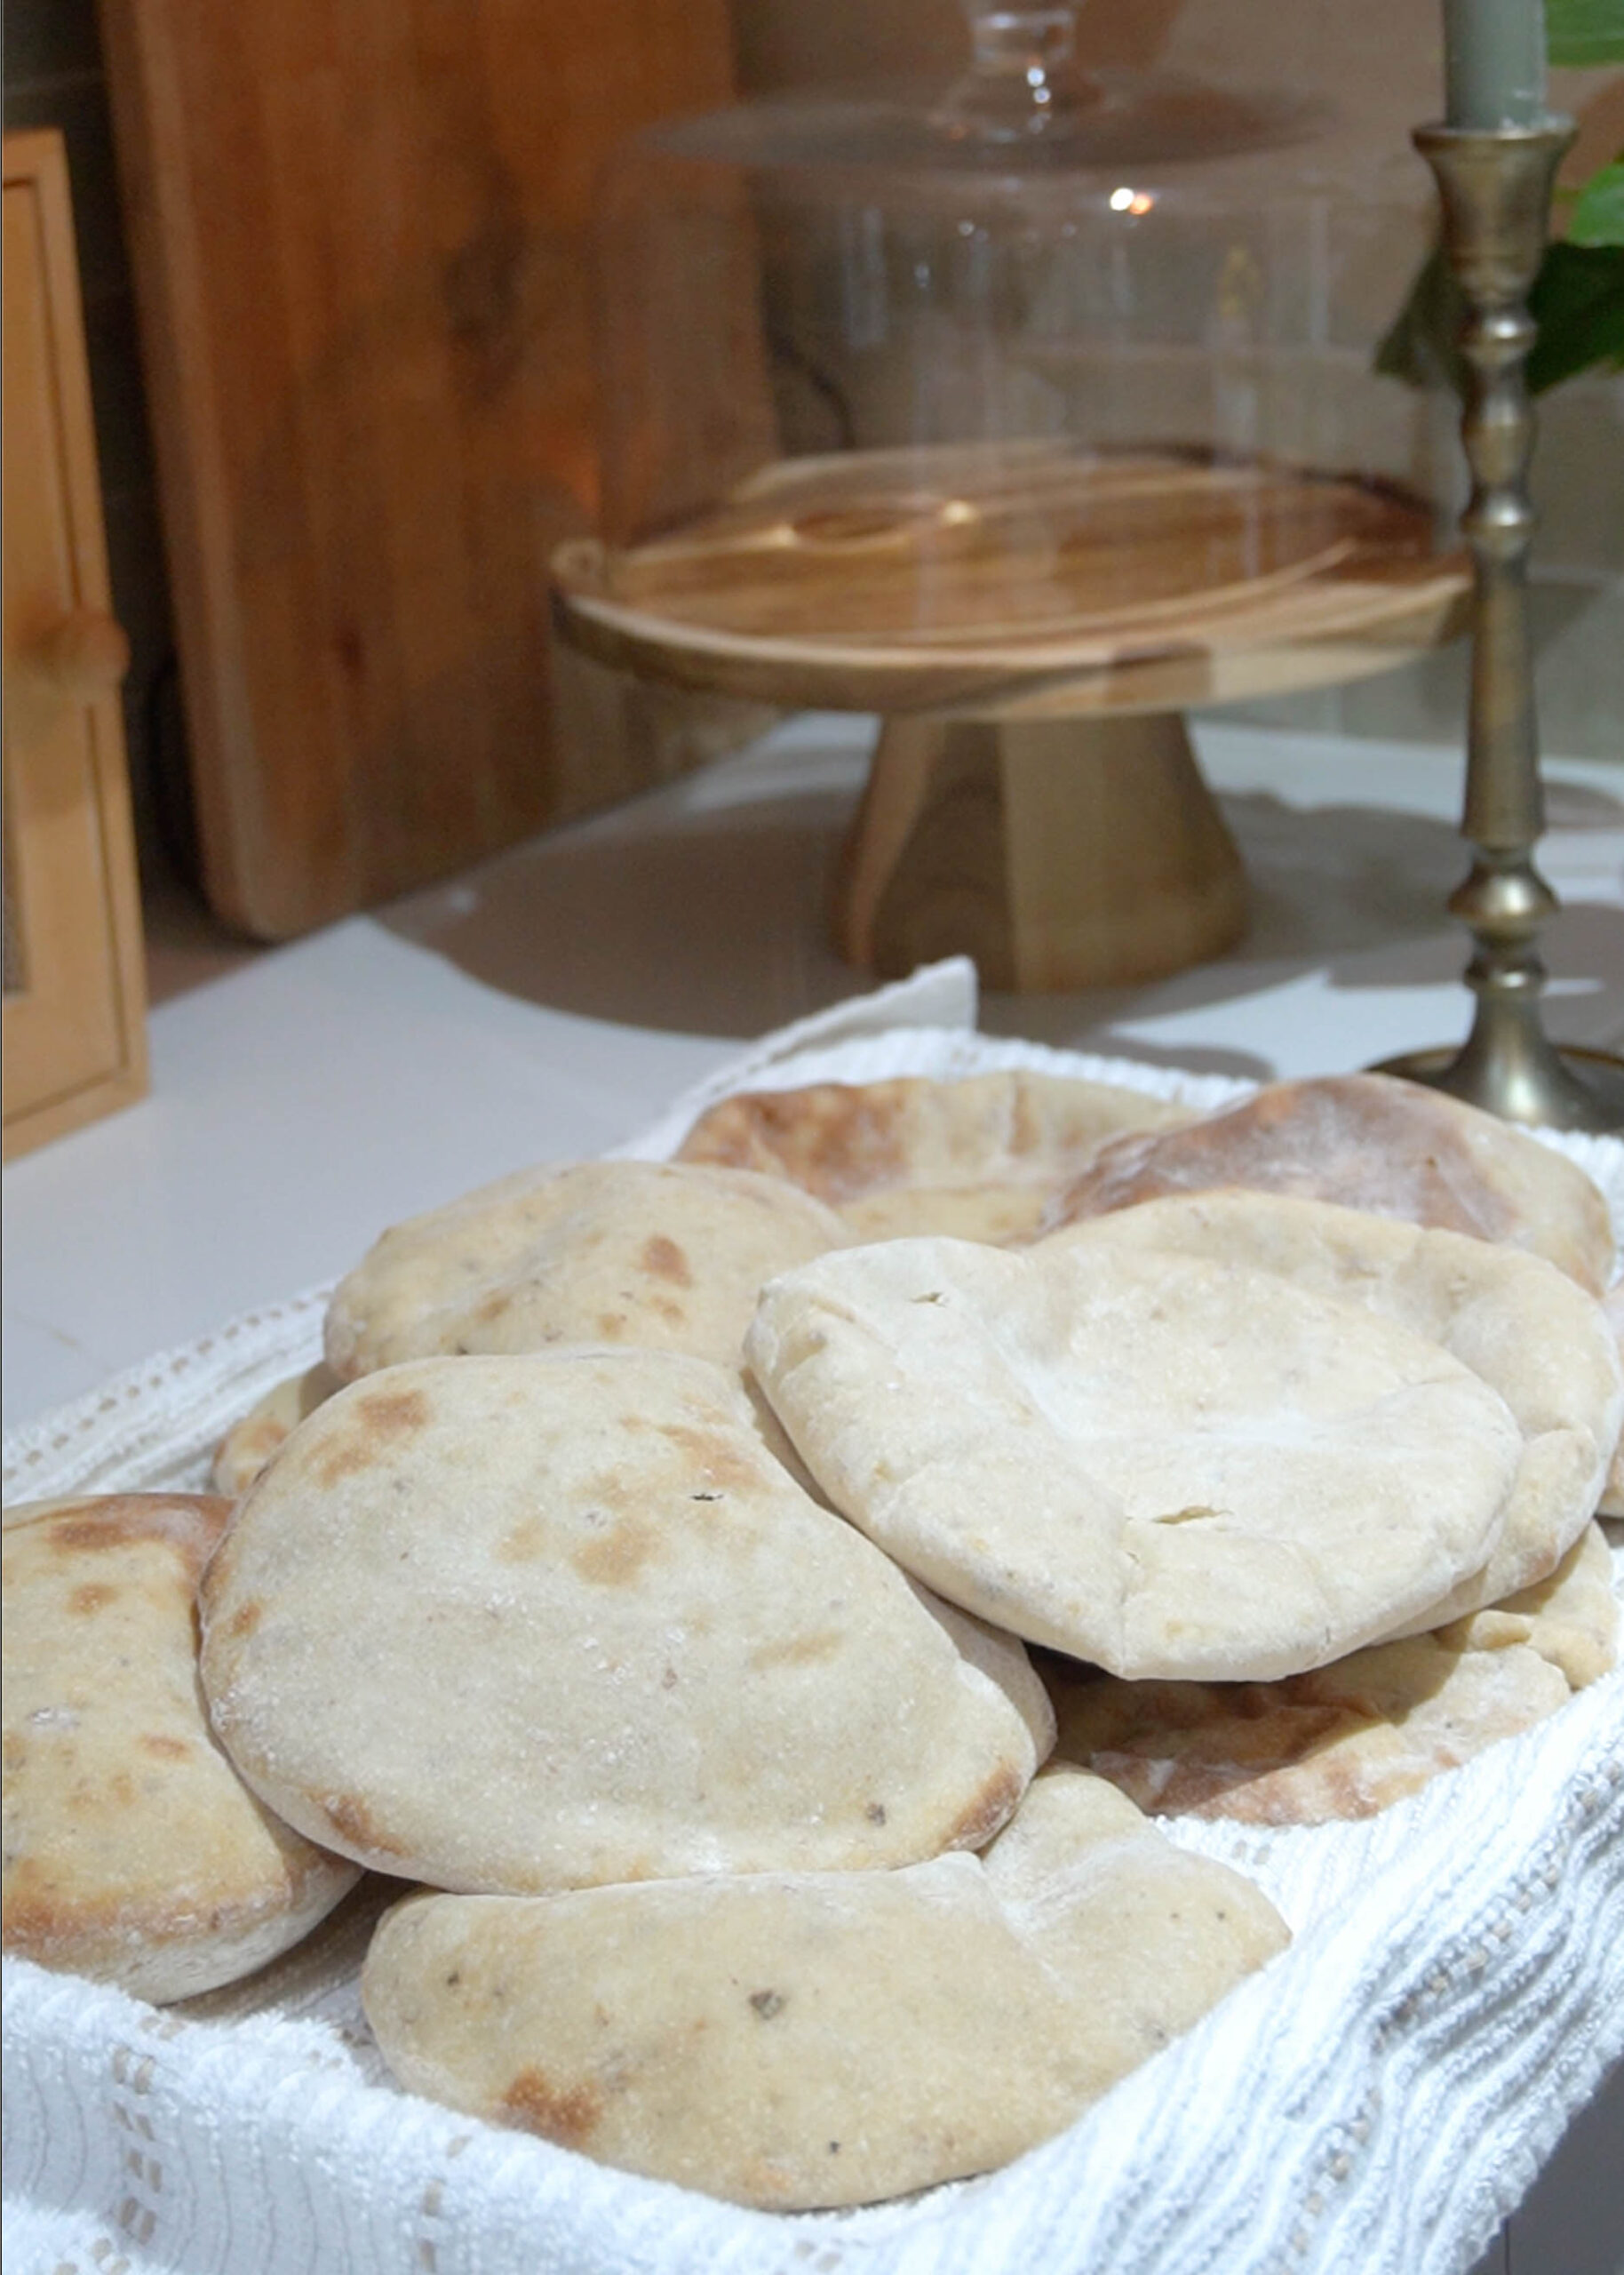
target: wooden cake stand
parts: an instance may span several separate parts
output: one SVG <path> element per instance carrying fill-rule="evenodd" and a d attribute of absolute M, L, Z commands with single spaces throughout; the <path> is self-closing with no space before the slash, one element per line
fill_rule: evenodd
<path fill-rule="evenodd" d="M 1462 558 L 1437 555 L 1431 508 L 1397 488 L 1270 464 L 1161 450 L 1103 454 L 1037 442 L 779 460 L 749 477 L 720 506 L 660 539 L 615 552 L 591 539 L 567 543 L 553 557 L 556 618 L 566 638 L 602 661 L 687 687 L 791 706 L 874 711 L 886 715 L 865 794 L 844 851 L 832 928 L 841 954 L 857 967 L 890 977 L 949 952 L 972 954 L 988 986 L 1033 991 L 1143 980 L 1219 953 L 1245 930 L 1245 881 L 1238 851 L 1191 753 L 1182 709 L 1341 681 L 1391 667 L 1462 627 L 1469 579 Z"/>

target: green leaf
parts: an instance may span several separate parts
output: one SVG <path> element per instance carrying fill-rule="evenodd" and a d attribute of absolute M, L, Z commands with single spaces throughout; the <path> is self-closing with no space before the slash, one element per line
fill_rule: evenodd
<path fill-rule="evenodd" d="M 1584 68 L 1624 61 L 1624 0 L 1547 0 L 1547 51 L 1551 65 L 1568 68 Z"/>
<path fill-rule="evenodd" d="M 1540 393 L 1597 363 L 1624 369 L 1624 247 L 1579 245 L 1564 242 L 1549 245 L 1529 299 L 1529 309 L 1538 326 L 1538 336 L 1528 360 L 1527 380 L 1531 393 Z"/>
<path fill-rule="evenodd" d="M 1444 383 L 1461 392 L 1465 372 L 1456 343 L 1465 312 L 1461 290 L 1440 247 L 1435 248 L 1417 272 L 1405 303 L 1375 351 L 1374 368 L 1378 372 L 1421 387 Z"/>
<path fill-rule="evenodd" d="M 1539 331 L 1525 370 L 1531 393 L 1540 393 L 1596 363 L 1624 367 L 1624 248 L 1560 243 L 1548 246 L 1527 304 Z M 1375 371 L 1418 387 L 1443 384 L 1464 393 L 1465 369 L 1456 343 L 1465 311 L 1461 291 L 1441 251 L 1435 250 L 1418 272 L 1404 307 L 1376 349 Z"/>
<path fill-rule="evenodd" d="M 1571 213 L 1567 239 L 1572 243 L 1591 246 L 1624 246 L 1624 156 L 1597 171 L 1582 188 Z"/>

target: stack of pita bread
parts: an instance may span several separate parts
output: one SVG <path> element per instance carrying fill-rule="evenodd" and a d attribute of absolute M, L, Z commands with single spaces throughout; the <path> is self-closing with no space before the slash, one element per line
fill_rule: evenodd
<path fill-rule="evenodd" d="M 725 1099 L 669 1163 L 578 1163 L 525 1172 L 384 1234 L 332 1297 L 323 1362 L 262 1401 L 219 1449 L 219 1499 L 21 1512 L 7 1554 L 6 1856 L 6 1945 L 169 2000 L 263 1965 L 370 1870 L 417 1888 L 384 1916 L 362 1977 L 368 2019 L 404 2086 L 631 2169 L 774 2209 L 856 2204 L 991 2167 L 1048 2136 L 1284 1946 L 1286 1927 L 1249 1880 L 1173 1843 L 1150 1819 L 1225 1816 L 1270 1826 L 1369 1813 L 1547 1712 L 1613 1664 L 1618 1612 L 1596 1514 L 1624 1418 L 1606 1208 L 1563 1156 L 1453 1102 L 1374 1077 L 1278 1087 L 1207 1117 L 1126 1089 L 1022 1071 L 943 1084 L 918 1077 Z"/>

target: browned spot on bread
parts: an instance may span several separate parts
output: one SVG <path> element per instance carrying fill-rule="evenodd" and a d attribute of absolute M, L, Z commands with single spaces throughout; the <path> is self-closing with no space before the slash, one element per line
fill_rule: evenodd
<path fill-rule="evenodd" d="M 68 1814 L 77 1816 L 93 1816 L 110 1804 L 118 1808 L 131 1808 L 136 1801 L 136 1786 L 129 1773 L 122 1769 L 113 1773 L 102 1785 L 85 1779 L 69 1788 L 64 1799 Z"/>
<path fill-rule="evenodd" d="M 187 1758 L 190 1749 L 184 1741 L 165 1734 L 158 1733 L 147 1733 L 138 1737 L 137 1744 L 144 1752 L 158 1759 L 179 1760 Z"/>
<path fill-rule="evenodd" d="M 148 1948 L 192 1940 L 198 1933 L 200 1908 L 184 1887 L 167 1894 L 151 1888 L 132 1901 L 131 1889 L 114 1884 L 95 1894 L 67 1884 L 59 1872 L 23 1856 L 7 1874 L 4 1948 L 39 1959 L 44 1964 L 88 1971 L 85 1939 L 102 1948 L 96 1956 L 97 1971 L 105 1963 L 108 1935 L 125 1944 L 133 1931 Z M 246 1931 L 286 1901 L 282 1890 L 269 1888 L 207 1907 L 208 1932 L 228 1938 Z M 302 1866 L 291 1876 L 294 1902 L 299 1901 L 308 1872 Z M 320 1852 L 299 1844 L 317 1869 L 327 1869 Z"/>
<path fill-rule="evenodd" d="M 717 1431 L 684 1424 L 657 1424 L 659 1433 L 689 1459 L 710 1484 L 748 1490 L 760 1483 L 767 1456 L 756 1458 L 735 1441 Z"/>
<path fill-rule="evenodd" d="M 645 1242 L 638 1258 L 641 1269 L 651 1276 L 683 1288 L 692 1287 L 693 1277 L 689 1260 L 679 1244 L 665 1234 L 654 1234 Z"/>
<path fill-rule="evenodd" d="M 918 1077 L 902 1077 L 863 1086 L 819 1085 L 822 1116 L 811 1133 L 812 1190 L 839 1193 L 842 1198 L 851 1191 L 898 1182 L 908 1171 L 907 1130 L 910 1117 L 925 1086 Z M 785 1100 L 781 1126 L 792 1128 L 792 1110 Z"/>
<path fill-rule="evenodd" d="M 509 1563 L 536 1561 L 545 1553 L 548 1544 L 547 1529 L 540 1519 L 533 1515 L 523 1518 L 505 1535 L 498 1544 L 494 1553 L 498 1561 Z"/>
<path fill-rule="evenodd" d="M 335 1486 L 346 1476 L 356 1473 L 373 1465 L 376 1457 L 373 1449 L 363 1441 L 350 1438 L 343 1441 L 335 1448 L 323 1448 L 324 1457 L 315 1468 L 316 1481 L 323 1487 Z"/>
<path fill-rule="evenodd" d="M 686 1138 L 676 1158 L 749 1169 L 784 1177 L 832 1203 L 901 1179 L 906 1169 L 905 1135 L 908 1114 L 922 1085 L 919 1078 L 901 1077 L 868 1085 L 816 1084 L 782 1093 L 741 1094 L 710 1109 Z"/>
<path fill-rule="evenodd" d="M 1515 1231 L 1514 1211 L 1479 1167 L 1468 1138 L 1471 1110 L 1389 1077 L 1368 1074 L 1318 1078 L 1269 1086 L 1238 1106 L 1171 1129 L 1131 1133 L 1104 1145 L 1060 1201 L 1047 1229 L 1171 1193 L 1230 1186 L 1316 1197 L 1381 1215 L 1498 1241 Z"/>
<path fill-rule="evenodd" d="M 1006 1764 L 999 1768 L 960 1815 L 946 1836 L 943 1845 L 946 1848 L 980 1848 L 1002 1827 L 1019 1802 L 1024 1790 L 1024 1781 L 1015 1768 Z"/>
<path fill-rule="evenodd" d="M 78 1511 L 46 1519 L 52 1549 L 65 1554 L 116 1549 L 147 1541 L 166 1543 L 179 1550 L 194 1578 L 223 1532 L 234 1505 L 227 1496 L 131 1495 L 86 1499 Z"/>
<path fill-rule="evenodd" d="M 787 1174 L 774 1159 L 758 1129 L 755 1109 L 760 1101 L 747 1095 L 724 1099 L 707 1111 L 690 1130 L 676 1154 L 676 1160 L 784 1175 Z"/>
<path fill-rule="evenodd" d="M 776 1643 L 762 1645 L 751 1654 L 750 1664 L 753 1671 L 760 1671 L 775 1666 L 816 1664 L 835 1656 L 841 1648 L 841 1636 L 833 1631 L 820 1631 L 789 1638 Z"/>
<path fill-rule="evenodd" d="M 407 1853 L 401 1844 L 379 1826 L 366 1804 L 357 1795 L 341 1794 L 322 1797 L 319 1805 L 341 1842 L 373 1853 L 402 1857 Z"/>
<path fill-rule="evenodd" d="M 634 1507 L 636 1497 L 629 1489 L 626 1476 L 617 1469 L 609 1468 L 599 1472 L 584 1481 L 580 1489 L 581 1498 L 578 1505 L 581 1508 L 600 1511 L 621 1511 Z"/>
<path fill-rule="evenodd" d="M 600 1314 L 596 1321 L 597 1331 L 605 1341 L 618 1341 L 625 1336 L 627 1324 L 625 1315 L 617 1313 L 606 1313 Z"/>
<path fill-rule="evenodd" d="M 408 1438 L 427 1426 L 431 1419 L 428 1401 L 422 1390 L 380 1390 L 359 1396 L 345 1415 L 343 1431 L 337 1443 L 324 1442 L 315 1480 L 325 1487 L 383 1461 L 392 1442 Z"/>
<path fill-rule="evenodd" d="M 635 1577 L 657 1544 L 653 1529 L 633 1518 L 626 1517 L 590 1537 L 570 1555 L 571 1566 L 582 1578 L 597 1585 L 625 1585 Z"/>
<path fill-rule="evenodd" d="M 72 1590 L 68 1600 L 68 1608 L 71 1613 L 81 1616 L 92 1615 L 118 1600 L 119 1592 L 116 1588 L 104 1584 L 85 1583 Z"/>
<path fill-rule="evenodd" d="M 256 1599 L 251 1599 L 234 1614 L 227 1624 L 227 1633 L 232 1638 L 244 1640 L 254 1632 L 261 1623 L 264 1613 L 263 1602 Z"/>
<path fill-rule="evenodd" d="M 533 2067 L 519 2071 L 501 2098 L 500 2108 L 504 2116 L 515 2125 L 565 2147 L 580 2147 L 589 2139 L 601 2119 L 603 2105 L 601 2092 L 589 2081 L 569 2087 L 555 2086 L 540 2070 Z"/>
<path fill-rule="evenodd" d="M 428 1402 L 421 1389 L 406 1390 L 379 1390 L 359 1397 L 353 1411 L 381 1436 L 393 1437 L 411 1434 L 426 1426 L 430 1418 Z"/>
<path fill-rule="evenodd" d="M 76 1924 L 79 1909 L 65 1896 L 56 1876 L 29 1856 L 20 1856 L 7 1872 L 4 1924 L 0 1942 L 5 1950 L 48 1958 L 55 1944 Z"/>

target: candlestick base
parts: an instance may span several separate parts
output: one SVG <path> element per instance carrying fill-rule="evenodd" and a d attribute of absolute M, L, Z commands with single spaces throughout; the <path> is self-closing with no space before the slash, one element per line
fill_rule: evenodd
<path fill-rule="evenodd" d="M 1442 1090 L 1517 1124 L 1606 1135 L 1624 1131 L 1624 1060 L 1612 1054 L 1575 1046 L 1554 1046 L 1540 1034 L 1533 1049 L 1514 1053 L 1500 1048 L 1493 1056 L 1472 1046 L 1444 1046 L 1405 1054 L 1379 1063 L 1371 1071 L 1396 1075 Z"/>

